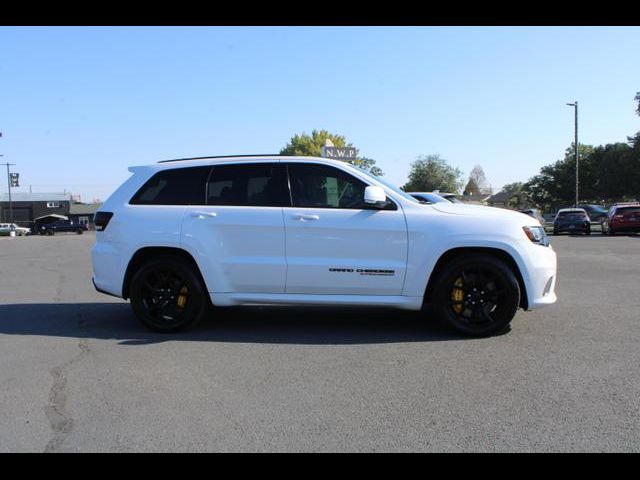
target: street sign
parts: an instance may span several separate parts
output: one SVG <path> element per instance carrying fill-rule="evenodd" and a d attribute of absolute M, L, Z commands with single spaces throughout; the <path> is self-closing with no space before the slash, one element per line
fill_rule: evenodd
<path fill-rule="evenodd" d="M 10 173 L 10 179 L 11 187 L 19 187 L 19 174 L 17 173 Z"/>
<path fill-rule="evenodd" d="M 331 159 L 342 160 L 355 160 L 357 157 L 357 149 L 354 147 L 344 147 L 326 146 L 322 146 L 322 157 Z"/>

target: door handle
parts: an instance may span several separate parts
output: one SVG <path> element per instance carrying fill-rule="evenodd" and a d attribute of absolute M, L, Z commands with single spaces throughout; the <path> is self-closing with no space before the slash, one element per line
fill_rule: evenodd
<path fill-rule="evenodd" d="M 191 215 L 193 217 L 202 219 L 207 218 L 212 218 L 217 216 L 218 215 L 214 212 L 192 212 Z"/>
<path fill-rule="evenodd" d="M 294 215 L 294 217 L 295 219 L 303 221 L 318 220 L 320 219 L 319 215 L 313 215 L 297 214 L 299 215 Z"/>

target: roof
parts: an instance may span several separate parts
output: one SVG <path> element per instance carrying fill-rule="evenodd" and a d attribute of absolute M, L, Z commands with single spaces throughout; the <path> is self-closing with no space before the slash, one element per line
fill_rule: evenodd
<path fill-rule="evenodd" d="M 490 203 L 498 203 L 503 202 L 501 203 L 508 202 L 512 196 L 509 192 L 501 191 L 484 200 Z"/>
<path fill-rule="evenodd" d="M 90 204 L 72 203 L 69 210 L 68 214 L 86 214 L 84 215 L 95 214 L 99 210 L 103 203 L 97 204 Z"/>
<path fill-rule="evenodd" d="M 69 195 L 62 193 L 40 193 L 18 192 L 11 192 L 11 198 L 12 202 L 46 201 L 69 201 L 70 199 Z M 9 202 L 9 197 L 8 193 L 0 193 L 0 202 Z"/>
<path fill-rule="evenodd" d="M 281 162 L 314 161 L 326 164 L 344 164 L 349 162 L 339 160 L 319 157 L 307 156 L 266 155 L 255 155 L 251 156 L 231 156 L 209 157 L 197 157 L 186 159 L 171 160 L 163 161 L 152 164 L 132 166 L 127 169 L 133 173 L 142 170 L 158 171 L 177 167 L 187 167 L 206 166 L 227 163 L 237 163 L 254 162 L 259 163 L 272 161 L 277 162 Z"/>
<path fill-rule="evenodd" d="M 582 208 L 566 208 L 558 210 L 558 213 L 563 212 L 577 212 L 586 213 L 586 211 Z"/>
<path fill-rule="evenodd" d="M 48 215 L 41 216 L 34 219 L 34 221 L 36 221 L 41 220 L 45 218 L 56 219 L 68 220 L 68 217 L 63 215 L 55 214 L 46 214 Z"/>
<path fill-rule="evenodd" d="M 256 157 L 279 157 L 283 155 L 277 154 L 254 154 L 252 155 L 236 155 L 214 156 L 188 157 L 186 158 L 171 159 L 159 161 L 158 163 L 164 163 L 178 161 L 200 160 L 207 159 L 222 159 L 231 158 L 229 159 Z"/>

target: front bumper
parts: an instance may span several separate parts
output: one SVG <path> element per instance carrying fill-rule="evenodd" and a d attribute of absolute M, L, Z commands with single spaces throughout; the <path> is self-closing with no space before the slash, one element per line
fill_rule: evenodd
<path fill-rule="evenodd" d="M 555 303 L 557 300 L 555 289 L 557 281 L 557 256 L 552 246 L 544 247 L 536 245 L 532 245 L 527 247 L 527 262 L 526 277 L 523 271 L 523 277 L 527 292 L 527 310 L 534 310 Z"/>

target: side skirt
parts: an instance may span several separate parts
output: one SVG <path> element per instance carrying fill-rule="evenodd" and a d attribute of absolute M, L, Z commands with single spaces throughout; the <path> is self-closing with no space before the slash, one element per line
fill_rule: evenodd
<path fill-rule="evenodd" d="M 422 308 L 423 297 L 362 295 L 325 295 L 291 294 L 245 293 L 210 293 L 212 303 L 216 306 L 266 305 L 298 305 L 321 306 L 350 306 L 373 307 L 387 307 L 418 311 Z"/>

